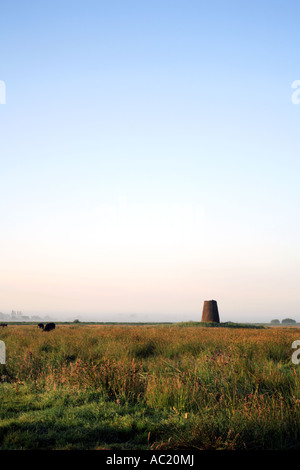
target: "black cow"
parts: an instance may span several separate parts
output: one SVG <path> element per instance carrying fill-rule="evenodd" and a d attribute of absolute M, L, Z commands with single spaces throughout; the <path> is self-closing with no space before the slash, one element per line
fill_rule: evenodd
<path fill-rule="evenodd" d="M 37 327 L 43 330 L 44 330 L 44 324 L 43 323 L 40 323 L 36 326 L 39 326 Z"/>
<path fill-rule="evenodd" d="M 1 327 L 3 328 L 9 326 L 5 323 L 1 323 L 0 326 Z"/>
<path fill-rule="evenodd" d="M 54 330 L 56 326 L 55 323 L 47 323 L 44 327 L 44 331 L 49 331 Z"/>

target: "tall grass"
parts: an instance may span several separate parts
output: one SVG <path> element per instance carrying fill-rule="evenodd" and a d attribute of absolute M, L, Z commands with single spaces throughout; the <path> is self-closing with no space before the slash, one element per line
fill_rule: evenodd
<path fill-rule="evenodd" d="M 48 407 L 56 413 L 61 409 L 61 418 L 69 431 L 59 445 L 64 448 L 81 445 L 97 447 L 97 432 L 84 440 L 79 429 L 83 420 L 86 426 L 94 422 L 100 407 L 116 407 L 111 419 L 119 425 L 121 409 L 130 422 L 132 446 L 152 448 L 243 449 L 298 448 L 300 402 L 299 389 L 300 367 L 291 362 L 291 343 L 300 336 L 296 329 L 202 328 L 191 326 L 70 326 L 64 325 L 47 334 L 33 326 L 12 326 L 2 331 L 0 338 L 6 343 L 7 361 L 0 369 L 2 403 L 1 407 L 0 442 L 2 437 L 2 448 L 21 447 L 17 437 L 11 441 L 6 437 L 17 432 L 21 417 L 13 412 L 20 405 L 24 414 L 34 408 L 33 422 Z M 64 412 L 74 410 L 74 403 L 85 403 L 85 418 L 79 417 L 73 419 L 72 432 L 79 436 L 75 444 Z M 35 438 L 28 439 L 28 432 L 26 443 L 21 438 L 24 448 L 34 447 Z M 45 438 L 43 446 L 52 448 L 56 445 Z M 60 409 L 57 400 L 58 396 L 66 401 Z M 108 437 L 107 446 L 113 445 L 114 437 Z M 142 414 L 138 419 L 137 409 Z"/>

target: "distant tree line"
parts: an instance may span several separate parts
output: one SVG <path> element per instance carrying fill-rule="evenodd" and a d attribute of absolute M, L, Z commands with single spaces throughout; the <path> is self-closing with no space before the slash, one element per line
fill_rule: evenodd
<path fill-rule="evenodd" d="M 295 324 L 297 323 L 294 319 L 288 318 L 281 320 L 281 324 Z M 276 319 L 273 320 L 272 319 L 270 323 L 276 325 L 276 324 L 280 324 L 280 320 Z"/>

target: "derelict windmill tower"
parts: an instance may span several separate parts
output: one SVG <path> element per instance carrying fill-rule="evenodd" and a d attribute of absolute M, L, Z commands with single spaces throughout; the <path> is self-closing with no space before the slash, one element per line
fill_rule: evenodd
<path fill-rule="evenodd" d="M 215 300 L 211 300 L 207 301 L 204 301 L 202 316 L 202 321 L 205 322 L 213 322 L 220 323 L 220 321 L 217 303 Z"/>

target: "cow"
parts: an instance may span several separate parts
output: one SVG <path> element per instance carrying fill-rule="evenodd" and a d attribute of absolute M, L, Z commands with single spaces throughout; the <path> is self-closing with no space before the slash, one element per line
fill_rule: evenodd
<path fill-rule="evenodd" d="M 43 323 L 40 323 L 36 326 L 39 326 L 37 327 L 43 330 L 44 330 L 44 324 Z"/>
<path fill-rule="evenodd" d="M 3 328 L 8 326 L 7 323 L 1 323 L 0 326 L 1 327 Z"/>
<path fill-rule="evenodd" d="M 54 330 L 56 326 L 55 323 L 47 323 L 44 327 L 44 331 L 49 331 Z"/>

